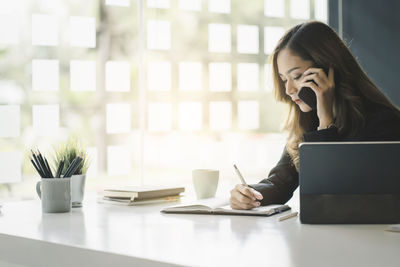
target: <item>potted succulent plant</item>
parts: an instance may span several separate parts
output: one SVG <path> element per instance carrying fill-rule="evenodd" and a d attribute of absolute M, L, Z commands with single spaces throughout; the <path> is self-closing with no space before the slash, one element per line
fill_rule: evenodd
<path fill-rule="evenodd" d="M 62 165 L 61 172 L 61 176 L 65 175 L 69 166 L 79 157 L 81 160 L 73 173 L 70 173 L 71 177 L 71 189 L 72 207 L 81 207 L 84 195 L 85 183 L 86 177 L 86 173 L 90 164 L 86 150 L 76 139 L 70 139 L 65 143 L 60 144 L 55 150 L 54 162 L 57 168 L 58 166 Z"/>

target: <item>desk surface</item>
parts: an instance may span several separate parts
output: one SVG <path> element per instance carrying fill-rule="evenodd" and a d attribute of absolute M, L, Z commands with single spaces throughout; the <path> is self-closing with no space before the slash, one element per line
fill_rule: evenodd
<path fill-rule="evenodd" d="M 84 202 L 83 208 L 73 209 L 71 213 L 53 214 L 42 214 L 39 200 L 4 204 L 0 222 L 0 264 L 5 262 L 20 265 L 51 265 L 55 263 L 59 266 L 70 266 L 76 262 L 100 266 L 106 266 L 113 262 L 117 266 L 128 266 L 136 263 L 140 266 L 167 266 L 180 265 L 203 266 L 378 266 L 399 266 L 400 233 L 385 232 L 386 225 L 302 225 L 297 218 L 279 222 L 276 216 L 270 217 L 164 214 L 159 212 L 164 205 L 157 205 L 129 207 L 106 204 L 99 204 L 94 200 Z"/>

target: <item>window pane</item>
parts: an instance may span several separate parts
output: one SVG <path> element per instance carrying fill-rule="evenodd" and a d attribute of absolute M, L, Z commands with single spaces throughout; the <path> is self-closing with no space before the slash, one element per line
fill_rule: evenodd
<path fill-rule="evenodd" d="M 153 20 L 149 20 L 147 23 L 147 48 L 150 49 L 167 50 L 171 48 L 171 38 L 170 23 L 169 21 Z"/>
<path fill-rule="evenodd" d="M 92 48 L 96 47 L 96 33 L 95 18 L 89 17 L 70 17 L 70 26 L 69 30 L 70 38 L 70 45 L 76 47 L 87 47 Z"/>
<path fill-rule="evenodd" d="M 0 44 L 15 44 L 19 43 L 19 30 L 17 16 L 9 14 L 0 14 Z"/>
<path fill-rule="evenodd" d="M 265 16 L 272 17 L 284 17 L 285 15 L 285 0 L 265 0 L 264 3 L 264 12 Z"/>
<path fill-rule="evenodd" d="M 20 136 L 20 106 L 18 105 L 0 105 L 0 137 L 3 138 L 15 138 Z"/>
<path fill-rule="evenodd" d="M 272 70 L 273 72 L 272 65 L 273 64 L 266 64 L 264 65 L 265 81 L 265 90 L 269 92 L 272 92 L 274 87 L 273 81 Z"/>
<path fill-rule="evenodd" d="M 32 16 L 32 45 L 54 46 L 58 45 L 58 20 L 56 16 L 50 15 L 41 15 L 37 14 Z"/>
<path fill-rule="evenodd" d="M 238 66 L 238 73 L 237 77 L 238 81 L 238 90 L 241 91 L 258 91 L 259 89 L 259 67 L 257 63 L 239 63 Z"/>
<path fill-rule="evenodd" d="M 283 36 L 284 32 L 284 28 L 282 27 L 265 27 L 264 30 L 264 53 L 267 54 L 271 54 L 273 51 L 280 38 Z"/>
<path fill-rule="evenodd" d="M 130 173 L 131 169 L 131 154 L 129 149 L 128 146 L 108 146 L 107 151 L 107 165 L 108 175 L 112 176 L 123 175 L 127 175 Z"/>
<path fill-rule="evenodd" d="M 314 11 L 315 9 L 315 19 L 326 23 L 328 20 L 328 5 L 327 0 L 314 0 L 315 6 Z"/>
<path fill-rule="evenodd" d="M 149 131 L 167 131 L 171 130 L 171 104 L 167 103 L 151 103 L 149 104 L 148 113 L 148 127 Z"/>
<path fill-rule="evenodd" d="M 125 133 L 126 133 L 130 132 L 131 128 L 131 109 L 129 104 L 107 104 L 106 108 L 106 112 L 107 132 L 108 134 Z"/>
<path fill-rule="evenodd" d="M 229 130 L 231 129 L 232 113 L 232 106 L 230 102 L 224 102 L 220 101 L 222 102 L 210 102 L 210 129 L 216 131 L 220 131 Z"/>
<path fill-rule="evenodd" d="M 18 151 L 14 151 L 12 152 L 0 152 L 0 170 L 1 168 L 0 177 L 0 183 L 16 183 L 21 182 L 22 162 L 22 153 Z"/>
<path fill-rule="evenodd" d="M 202 7 L 202 0 L 179 0 L 179 8 L 183 10 L 200 11 L 201 11 Z"/>
<path fill-rule="evenodd" d="M 223 13 L 230 13 L 230 0 L 209 0 L 209 4 L 208 2 L 210 12 Z"/>
<path fill-rule="evenodd" d="M 237 36 L 237 51 L 240 53 L 257 54 L 259 50 L 259 35 L 258 26 L 248 25 L 239 25 L 237 31 L 238 29 Z"/>
<path fill-rule="evenodd" d="M 55 91 L 59 90 L 59 60 L 32 60 L 32 89 L 35 91 Z"/>
<path fill-rule="evenodd" d="M 259 106 L 258 102 L 254 101 L 240 101 L 238 104 L 238 123 L 239 129 L 244 130 L 255 130 L 259 128 Z"/>
<path fill-rule="evenodd" d="M 229 53 L 231 50 L 231 26 L 228 24 L 209 24 L 208 31 L 209 29 L 209 44 L 208 42 L 210 52 L 214 52 Z"/>
<path fill-rule="evenodd" d="M 127 7 L 130 6 L 130 0 L 105 0 L 106 5 L 123 6 Z"/>
<path fill-rule="evenodd" d="M 96 91 L 96 61 L 85 61 L 73 60 L 70 64 L 70 86 L 72 91 Z"/>
<path fill-rule="evenodd" d="M 179 65 L 179 86 L 180 90 L 186 90 L 190 91 L 201 90 L 202 88 L 202 66 L 200 62 L 181 62 Z"/>
<path fill-rule="evenodd" d="M 179 104 L 179 128 L 180 130 L 189 131 L 197 131 L 202 129 L 202 106 L 200 102 L 185 102 Z"/>
<path fill-rule="evenodd" d="M 56 136 L 59 130 L 59 105 L 57 104 L 55 105 L 33 105 L 32 114 L 33 127 L 36 134 L 40 136 Z"/>
<path fill-rule="evenodd" d="M 128 62 L 116 61 L 108 61 L 106 64 L 106 91 L 111 91 L 126 92 L 130 91 L 130 71 L 131 73 L 130 65 Z"/>
<path fill-rule="evenodd" d="M 147 80 L 148 90 L 163 91 L 170 91 L 171 89 L 171 63 L 169 62 L 149 62 L 148 65 Z"/>
<path fill-rule="evenodd" d="M 310 17 L 310 4 L 309 0 L 291 0 L 290 5 L 290 16 L 291 18 L 300 19 L 309 19 Z"/>
<path fill-rule="evenodd" d="M 210 91 L 231 91 L 232 84 L 231 81 L 232 81 L 231 76 L 231 64 L 229 63 L 210 63 L 209 66 L 209 83 Z"/>
<path fill-rule="evenodd" d="M 152 8 L 163 8 L 165 9 L 170 7 L 170 1 L 168 0 L 147 0 L 147 7 Z"/>

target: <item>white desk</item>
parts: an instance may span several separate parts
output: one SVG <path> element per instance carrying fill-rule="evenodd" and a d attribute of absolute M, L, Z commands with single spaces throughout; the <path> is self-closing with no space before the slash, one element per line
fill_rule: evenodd
<path fill-rule="evenodd" d="M 162 205 L 135 207 L 116 206 L 86 201 L 83 208 L 75 209 L 70 213 L 54 214 L 42 214 L 39 200 L 5 204 L 0 219 L 0 265 L 15 266 L 25 265 L 34 266 L 166 266 L 180 265 L 201 266 L 370 266 L 400 266 L 400 234 L 384 231 L 386 225 L 301 225 L 298 218 L 277 223 L 277 217 L 220 216 L 163 214 L 159 212 Z"/>

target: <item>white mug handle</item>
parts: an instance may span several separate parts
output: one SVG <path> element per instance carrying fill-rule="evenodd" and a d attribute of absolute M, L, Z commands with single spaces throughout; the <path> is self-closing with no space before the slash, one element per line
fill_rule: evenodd
<path fill-rule="evenodd" d="M 40 199 L 41 197 L 41 188 L 40 190 L 41 181 L 38 181 L 36 185 L 36 191 L 39 197 Z"/>

